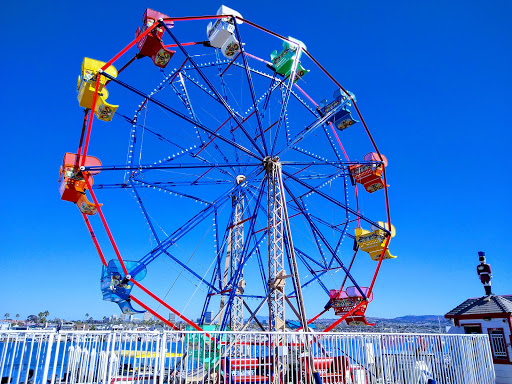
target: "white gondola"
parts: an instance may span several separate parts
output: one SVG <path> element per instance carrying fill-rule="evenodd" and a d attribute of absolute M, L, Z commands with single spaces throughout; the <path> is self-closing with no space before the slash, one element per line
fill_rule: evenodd
<path fill-rule="evenodd" d="M 242 15 L 238 12 L 223 5 L 217 10 L 217 15 L 225 15 L 230 17 L 220 18 L 213 22 L 209 22 L 207 29 L 207 35 L 211 46 L 215 48 L 219 48 L 224 56 L 228 58 L 234 58 L 240 51 L 240 45 L 234 35 L 235 31 L 235 27 L 232 16 L 237 16 L 242 18 Z M 240 19 L 235 19 L 238 25 L 242 23 Z"/>

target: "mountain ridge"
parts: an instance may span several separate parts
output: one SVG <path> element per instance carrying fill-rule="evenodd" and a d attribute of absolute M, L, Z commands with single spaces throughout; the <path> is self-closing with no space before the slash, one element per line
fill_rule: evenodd
<path fill-rule="evenodd" d="M 406 322 L 408 323 L 413 322 L 421 322 L 442 321 L 446 320 L 443 315 L 405 315 L 402 316 L 391 318 L 378 317 L 368 316 L 368 319 L 384 321 Z M 329 321 L 333 321 L 338 318 L 324 318 L 314 321 L 316 322 Z M 255 316 L 260 322 L 266 320 L 268 321 L 268 316 Z"/>

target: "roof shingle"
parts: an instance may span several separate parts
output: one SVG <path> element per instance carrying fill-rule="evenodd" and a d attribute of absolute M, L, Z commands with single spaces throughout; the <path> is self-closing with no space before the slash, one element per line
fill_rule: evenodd
<path fill-rule="evenodd" d="M 478 298 L 471 298 L 462 303 L 447 313 L 444 317 L 449 317 L 465 315 L 507 313 L 512 314 L 512 297 L 508 294 L 506 298 L 498 295 L 493 295 L 490 300 L 485 300 L 486 296 Z"/>

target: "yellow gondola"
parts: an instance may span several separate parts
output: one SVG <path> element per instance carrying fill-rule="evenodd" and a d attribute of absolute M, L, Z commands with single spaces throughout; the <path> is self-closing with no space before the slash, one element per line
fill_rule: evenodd
<path fill-rule="evenodd" d="M 388 237 L 388 233 L 381 229 L 372 226 L 372 232 L 359 227 L 355 229 L 355 233 L 356 241 L 360 249 L 368 253 L 373 260 L 377 261 L 379 260 Z M 391 254 L 389 250 L 389 244 L 384 254 L 383 259 L 397 258 Z M 393 225 L 390 227 L 391 237 L 395 237 L 396 231 Z M 388 224 L 383 222 L 377 222 L 378 225 L 387 229 L 389 228 Z"/>
<path fill-rule="evenodd" d="M 92 106 L 96 85 L 98 70 L 102 68 L 105 64 L 105 62 L 88 58 L 87 57 L 83 59 L 81 75 L 78 78 L 78 83 L 77 87 L 79 106 L 93 110 Z M 107 103 L 108 93 L 105 86 L 108 79 L 104 76 L 100 76 L 100 83 L 98 89 L 98 93 L 95 106 L 94 111 L 98 119 L 110 122 L 118 106 Z M 117 77 L 117 71 L 114 66 L 109 66 L 104 72 L 114 77 Z"/>

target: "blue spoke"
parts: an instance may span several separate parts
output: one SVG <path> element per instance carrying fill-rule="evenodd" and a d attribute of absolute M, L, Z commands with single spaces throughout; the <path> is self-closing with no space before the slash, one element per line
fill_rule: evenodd
<path fill-rule="evenodd" d="M 334 108 L 322 117 L 316 120 L 295 136 L 290 143 L 278 152 L 278 155 L 281 155 L 289 149 L 294 147 L 298 142 L 302 140 L 308 135 L 314 131 L 320 126 L 327 123 L 327 120 L 336 113 L 347 104 L 351 101 L 351 99 L 347 99 Z"/>
<path fill-rule="evenodd" d="M 254 252 L 254 248 L 250 253 L 248 252 L 250 244 L 249 237 L 252 236 L 257 217 L 258 210 L 260 206 L 263 194 L 266 184 L 266 177 L 262 182 L 260 186 L 258 195 L 252 215 L 249 224 L 248 234 L 241 253 L 240 262 L 237 270 L 235 274 L 231 280 L 231 287 L 237 287 L 239 282 L 242 275 L 243 267 L 246 261 L 248 260 L 251 253 Z M 229 299 L 224 309 L 225 313 L 230 313 L 232 304 L 236 293 L 236 289 L 232 289 L 230 293 Z M 227 327 L 228 316 L 224 316 L 221 326 L 221 330 L 223 330 Z M 256 242 L 255 248 L 257 248 L 264 236 L 262 236 L 260 242 Z"/>
<path fill-rule="evenodd" d="M 213 130 L 196 121 L 173 108 L 160 101 L 155 99 L 141 91 L 125 83 L 118 80 L 112 76 L 105 72 L 102 72 L 102 75 L 106 77 L 120 85 L 141 96 L 148 99 L 151 102 L 174 114 L 179 117 L 193 125 L 197 125 L 202 129 L 214 136 L 246 153 L 252 157 L 262 160 L 261 157 L 255 154 L 248 149 L 233 141 L 217 133 Z"/>
<path fill-rule="evenodd" d="M 182 100 L 194 119 L 199 122 L 201 122 L 197 116 L 194 111 L 183 79 L 182 73 L 180 71 L 179 75 L 180 79 L 180 83 L 184 91 L 184 95 L 182 96 Z M 228 163 L 229 161 L 219 147 L 216 142 L 212 141 L 212 144 L 222 157 L 224 162 Z M 201 147 L 206 146 L 205 142 L 202 138 L 196 126 L 196 130 L 198 134 L 199 138 L 201 142 Z M 176 89 L 173 84 L 171 84 L 175 90 L 179 97 L 179 90 Z"/>
<path fill-rule="evenodd" d="M 162 185 L 156 185 L 150 182 L 137 179 L 131 179 L 147 187 L 151 187 L 158 188 L 160 189 L 176 195 L 182 196 L 193 200 L 199 202 L 209 205 L 213 203 L 212 202 L 204 200 L 198 197 L 189 194 L 161 186 Z"/>
<path fill-rule="evenodd" d="M 173 245 L 195 227 L 202 222 L 205 218 L 209 216 L 217 209 L 227 202 L 234 193 L 239 190 L 244 183 L 248 181 L 262 171 L 260 170 L 255 171 L 247 177 L 245 182 L 234 186 L 218 198 L 210 205 L 201 211 L 176 230 L 164 240 L 159 245 L 149 252 L 139 260 L 139 266 L 134 269 L 130 274 L 134 276 L 162 254 L 167 249 Z"/>
<path fill-rule="evenodd" d="M 187 148 L 179 145 L 169 139 L 165 137 L 161 134 L 154 131 L 147 127 L 137 123 L 137 119 L 132 126 L 134 127 L 133 134 L 134 136 L 136 132 L 135 128 L 138 126 L 142 128 L 146 131 L 156 136 L 160 140 L 168 143 L 176 147 L 181 150 L 181 153 L 178 153 L 163 160 L 165 162 L 170 162 L 175 160 L 183 156 L 190 156 L 195 159 L 197 159 L 204 163 L 209 163 L 207 160 L 200 156 L 195 155 L 191 150 L 198 148 L 197 145 Z M 230 173 L 223 169 L 219 169 L 219 171 L 231 177 L 233 177 Z M 132 152 L 130 158 L 129 164 L 133 166 L 134 157 Z M 130 119 L 124 116 L 127 121 L 132 122 Z M 131 142 L 131 147 L 132 149 L 135 143 Z M 203 145 L 199 145 L 200 149 Z M 139 172 L 144 174 L 144 171 Z M 238 158 L 236 161 L 239 162 Z"/>
<path fill-rule="evenodd" d="M 235 28 L 236 34 L 238 38 L 241 52 L 242 60 L 244 64 L 247 79 L 249 84 L 249 88 L 253 104 L 253 108 L 254 108 L 256 112 L 256 116 L 259 130 L 262 140 L 265 155 L 268 155 L 268 150 L 265 137 L 263 133 L 263 130 L 260 113 L 258 109 L 254 88 L 246 56 L 245 51 L 239 30 L 236 20 L 232 18 Z"/>
<path fill-rule="evenodd" d="M 323 126 L 323 130 L 332 148 L 334 153 L 339 161 L 341 161 L 341 158 L 339 154 L 335 144 L 332 139 L 328 130 L 328 127 L 330 127 L 330 125 L 325 125 L 327 126 Z"/>
<path fill-rule="evenodd" d="M 312 214 L 308 213 L 309 217 L 315 221 L 324 225 L 328 227 L 328 228 L 336 231 L 342 233 L 343 231 L 339 229 L 336 225 L 333 225 L 318 217 Z M 302 211 L 298 208 L 293 205 L 289 204 L 289 208 L 290 208 L 297 212 L 302 213 Z"/>
<path fill-rule="evenodd" d="M 161 22 L 160 21 L 160 25 L 165 28 L 165 29 L 183 53 L 194 67 L 203 80 L 207 84 L 210 89 L 216 96 L 218 100 L 224 107 L 232 117 L 245 134 L 247 138 L 262 157 L 266 155 L 264 153 L 261 149 L 253 139 L 244 127 L 239 117 L 235 115 L 235 114 L 227 103 L 222 97 L 210 81 L 207 76 L 205 76 L 203 72 L 192 57 L 188 53 L 179 41 L 174 35 L 165 23 Z"/>
<path fill-rule="evenodd" d="M 312 230 L 316 231 L 322 240 L 333 257 L 337 260 L 339 264 L 345 272 L 348 277 L 366 301 L 366 296 L 357 283 L 350 273 L 346 268 L 341 260 L 337 255 L 334 249 L 330 245 L 323 235 L 318 229 L 314 223 L 309 216 L 306 210 L 298 200 L 295 197 L 288 187 L 285 185 L 286 190 L 296 205 L 302 212 L 308 221 L 312 229 Z"/>
<path fill-rule="evenodd" d="M 256 252 L 257 258 L 261 277 L 262 279 L 263 289 L 265 293 L 265 295 L 268 295 L 269 291 L 268 285 L 268 281 L 266 275 L 260 250 L 257 247 Z M 263 238 L 265 237 L 269 230 L 265 230 L 263 233 Z"/>
<path fill-rule="evenodd" d="M 339 201 L 324 193 L 319 190 L 315 187 L 311 186 L 303 181 L 283 170 L 283 174 L 284 174 L 313 193 L 315 193 L 322 197 L 323 197 L 334 204 L 339 206 L 344 209 L 363 220 L 372 225 L 384 231 L 389 234 L 391 233 L 386 229 L 377 223 L 373 221 L 349 207 L 345 204 L 340 203 Z"/>
<path fill-rule="evenodd" d="M 295 251 L 299 253 L 303 257 L 307 258 L 308 259 L 315 264 L 320 268 L 325 269 L 325 265 L 322 264 L 316 260 L 312 257 L 308 255 L 307 254 L 296 247 L 294 247 Z"/>
<path fill-rule="evenodd" d="M 272 92 L 279 86 L 277 85 L 273 85 L 277 82 L 276 81 L 277 72 L 274 72 L 274 74 L 272 78 L 271 77 L 271 82 L 268 90 L 265 94 L 265 99 L 263 102 L 263 107 L 261 111 L 261 118 L 263 118 L 270 104 L 270 99 Z"/>
<path fill-rule="evenodd" d="M 142 210 L 148 224 L 149 225 L 154 237 L 158 244 L 160 244 L 160 241 L 152 222 L 139 194 L 133 182 L 130 179 L 130 184 L 138 202 L 140 207 Z"/>
<path fill-rule="evenodd" d="M 86 171 L 102 171 L 125 170 L 151 170 L 174 169 L 190 169 L 209 168 L 213 167 L 218 168 L 232 168 L 239 165 L 234 163 L 209 163 L 205 164 L 185 163 L 181 163 L 179 164 L 153 164 L 133 166 L 119 165 L 103 166 L 87 166 L 81 167 L 81 170 Z M 261 163 L 244 163 L 243 166 L 250 167 L 261 167 Z"/>
<path fill-rule="evenodd" d="M 183 78 L 181 71 L 178 75 L 180 79 L 180 84 L 183 89 L 183 94 L 171 81 L 170 85 L 175 92 L 177 96 L 181 99 L 186 109 L 187 108 L 193 119 L 199 121 L 199 120 L 194 110 L 186 87 Z M 202 145 L 206 144 L 205 143 L 200 133 L 199 129 L 196 127 L 196 132 Z"/>
<path fill-rule="evenodd" d="M 157 188 L 162 188 L 186 186 L 190 186 L 192 183 L 189 181 L 174 181 L 169 180 L 165 181 L 154 181 L 150 183 Z M 122 189 L 129 188 L 127 181 L 126 183 L 98 184 L 93 184 L 93 189 Z M 198 186 L 215 185 L 223 185 L 232 184 L 232 180 L 206 180 L 204 181 L 199 181 L 192 184 Z M 137 179 L 131 178 L 134 180 L 139 180 Z"/>
<path fill-rule="evenodd" d="M 216 96 L 209 91 L 202 85 L 189 74 L 184 70 L 183 73 L 184 76 L 202 91 L 215 101 L 218 102 L 218 100 Z M 234 114 L 240 118 L 241 119 L 243 119 L 242 115 L 237 111 L 232 108 L 231 108 Z M 227 102 L 227 97 L 223 97 Z"/>
<path fill-rule="evenodd" d="M 162 250 L 162 252 L 183 268 L 194 276 L 201 282 L 208 286 L 209 288 L 218 292 L 216 288 L 206 280 L 204 278 L 199 275 L 176 257 L 174 256 L 166 250 Z"/>
<path fill-rule="evenodd" d="M 346 229 L 348 225 L 349 224 L 345 224 L 336 246 L 335 251 L 336 255 L 339 250 L 342 243 L 342 241 L 344 237 Z M 328 268 L 331 268 L 335 258 L 333 257 L 330 262 Z"/>
<path fill-rule="evenodd" d="M 220 64 L 218 65 L 217 66 L 218 72 L 221 84 L 223 96 L 227 103 L 228 99 L 226 89 L 226 85 L 224 79 L 222 75 L 222 69 Z M 239 156 L 239 151 L 236 149 L 234 150 L 235 154 L 235 161 L 238 162 L 240 161 Z M 235 135 L 233 130 L 232 129 L 232 124 L 230 121 L 230 127 L 231 127 L 230 131 L 232 135 L 232 141 L 236 141 Z M 216 49 L 216 53 L 217 63 L 219 60 L 219 51 L 220 50 Z M 239 169 L 239 174 L 240 172 L 240 167 Z"/>
<path fill-rule="evenodd" d="M 308 105 L 291 89 L 291 95 L 293 95 L 297 101 L 303 105 L 315 118 L 319 118 L 319 114 L 312 108 Z M 253 68 L 249 68 L 252 73 L 256 73 L 260 76 L 265 77 L 270 79 L 275 78 L 276 74 L 276 72 L 274 72 L 273 76 L 272 76 L 260 71 Z M 277 79 L 276 81 L 278 82 L 277 86 L 284 86 L 284 80 Z M 243 66 L 237 63 L 233 63 L 233 65 L 242 68 Z"/>
<path fill-rule="evenodd" d="M 326 271 L 321 271 L 323 272 L 318 273 L 311 268 L 311 267 L 306 261 L 303 256 L 307 256 L 310 260 L 311 258 L 301 251 L 294 247 L 295 251 L 297 251 L 297 254 L 299 258 L 311 274 L 314 277 L 302 285 L 301 284 L 301 288 L 305 288 L 313 282 L 317 280 L 319 281 L 319 283 L 327 294 L 329 294 L 329 290 L 324 284 L 321 280 L 320 277 L 326 273 Z M 295 290 L 288 294 L 289 297 L 295 294 L 297 290 Z"/>

